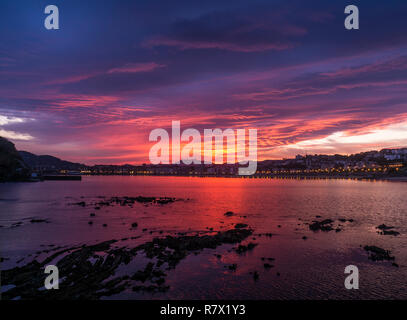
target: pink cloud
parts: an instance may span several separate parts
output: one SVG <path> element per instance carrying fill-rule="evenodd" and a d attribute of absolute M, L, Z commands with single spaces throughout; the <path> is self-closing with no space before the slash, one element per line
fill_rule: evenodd
<path fill-rule="evenodd" d="M 166 66 L 162 64 L 158 64 L 154 62 L 149 62 L 147 63 L 130 63 L 126 64 L 123 66 L 115 68 L 110 69 L 107 73 L 111 74 L 112 73 L 132 73 L 145 72 L 149 72 L 154 70 L 158 68 L 162 68 Z"/>

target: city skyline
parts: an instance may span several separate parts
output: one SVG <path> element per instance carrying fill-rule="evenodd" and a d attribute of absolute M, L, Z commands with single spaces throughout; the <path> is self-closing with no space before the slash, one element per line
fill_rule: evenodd
<path fill-rule="evenodd" d="M 173 120 L 180 120 L 183 128 L 195 128 L 201 132 L 206 128 L 258 129 L 258 160 L 288 158 L 300 154 L 349 154 L 386 148 L 407 147 L 407 41 L 405 37 L 407 3 L 393 0 L 385 7 L 381 1 L 355 2 L 360 11 L 360 30 L 345 30 L 344 25 L 346 1 L 331 2 L 316 0 L 311 4 L 298 1 L 234 1 L 208 1 L 204 3 L 186 1 L 147 3 L 135 1 L 106 2 L 102 8 L 95 0 L 82 5 L 79 1 L 55 2 L 60 12 L 60 30 L 47 30 L 43 27 L 45 2 L 7 1 L 0 5 L 3 17 L 0 22 L 1 37 L 0 56 L 0 135 L 14 142 L 18 149 L 40 154 L 50 154 L 66 160 L 90 164 L 135 164 L 148 163 L 148 151 L 154 143 L 148 140 L 150 131 L 157 128 L 169 129 Z"/>

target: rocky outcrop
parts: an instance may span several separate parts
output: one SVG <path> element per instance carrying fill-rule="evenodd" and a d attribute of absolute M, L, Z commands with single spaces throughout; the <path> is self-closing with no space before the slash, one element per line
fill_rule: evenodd
<path fill-rule="evenodd" d="M 13 143 L 2 137 L 0 137 L 0 182 L 11 181 L 24 181 L 28 179 L 30 174 L 30 171 L 28 167 L 24 162 L 15 147 Z"/>
<path fill-rule="evenodd" d="M 86 165 L 79 163 L 75 163 L 63 160 L 53 156 L 47 155 L 36 155 L 26 151 L 19 151 L 19 154 L 23 160 L 28 166 L 34 170 L 39 171 L 50 171 L 61 170 L 78 171 Z"/>

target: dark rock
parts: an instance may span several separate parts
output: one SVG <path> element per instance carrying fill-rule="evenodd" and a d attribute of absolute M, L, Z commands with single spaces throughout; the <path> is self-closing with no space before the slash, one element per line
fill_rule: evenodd
<path fill-rule="evenodd" d="M 97 203 L 98 206 L 109 206 L 113 205 L 126 206 L 133 207 L 133 206 L 136 202 L 141 203 L 147 205 L 152 204 L 156 204 L 163 205 L 174 202 L 181 199 L 172 198 L 166 197 L 149 197 L 139 196 L 135 197 L 126 196 L 122 197 L 111 197 L 110 199 L 106 199 Z"/>
<path fill-rule="evenodd" d="M 382 224 L 378 226 L 375 228 L 382 230 L 387 230 L 394 229 L 394 227 L 392 226 L 387 226 L 384 224 Z"/>
<path fill-rule="evenodd" d="M 243 223 L 237 223 L 235 226 L 236 229 L 239 229 L 248 227 L 248 225 Z"/>
<path fill-rule="evenodd" d="M 160 286 L 161 285 L 165 283 L 165 278 L 160 278 L 156 280 L 155 283 Z"/>
<path fill-rule="evenodd" d="M 33 223 L 49 223 L 49 221 L 45 219 L 31 219 L 30 222 Z"/>
<path fill-rule="evenodd" d="M 229 217 L 234 215 L 234 212 L 230 211 L 228 211 L 223 215 Z"/>
<path fill-rule="evenodd" d="M 382 224 L 378 226 L 375 228 L 381 230 L 380 234 L 388 236 L 397 236 L 401 233 L 395 230 L 390 230 L 395 228 L 391 226 L 387 226 L 384 224 Z"/>
<path fill-rule="evenodd" d="M 232 271 L 236 271 L 237 267 L 237 264 L 231 264 L 233 265 L 224 266 L 226 267 L 230 270 Z"/>
<path fill-rule="evenodd" d="M 84 207 L 86 206 L 86 202 L 82 201 L 80 202 L 74 203 L 74 205 L 76 205 Z"/>
<path fill-rule="evenodd" d="M 386 250 L 376 246 L 364 246 L 364 250 L 368 252 L 369 254 L 369 259 L 371 259 L 373 261 L 381 261 L 385 260 L 389 261 L 391 260 L 395 260 L 395 257 L 390 255 L 391 252 L 388 250 Z"/>
<path fill-rule="evenodd" d="M 325 231 L 325 232 L 333 230 L 333 228 L 331 224 L 333 223 L 333 220 L 329 219 L 326 219 L 322 221 L 315 221 L 311 224 L 309 225 L 309 229 L 313 231 L 319 231 L 317 230 Z"/>
<path fill-rule="evenodd" d="M 183 236 L 177 237 L 167 236 L 164 238 L 156 238 L 152 241 L 137 247 L 133 250 L 141 250 L 145 251 L 147 257 L 150 258 L 156 257 L 168 263 L 169 267 L 173 267 L 190 252 L 201 250 L 207 248 L 215 249 L 219 245 L 228 243 L 231 244 L 238 243 L 252 234 L 252 230 L 248 229 L 231 229 L 231 230 L 220 232 L 214 235 L 194 236 Z"/>
<path fill-rule="evenodd" d="M 253 250 L 258 244 L 254 243 L 248 243 L 247 247 L 246 245 L 240 245 L 234 250 L 239 254 L 241 254 L 246 252 L 249 251 Z"/>
<path fill-rule="evenodd" d="M 13 223 L 11 226 L 11 228 L 15 228 L 20 226 L 24 223 L 22 222 L 15 222 L 17 223 Z"/>
<path fill-rule="evenodd" d="M 135 273 L 131 278 L 133 280 L 144 282 L 152 277 L 152 275 L 154 264 L 150 262 L 150 263 L 147 264 L 144 270 L 140 270 Z"/>
<path fill-rule="evenodd" d="M 380 230 L 382 230 L 382 232 L 380 232 L 380 234 L 385 235 L 391 235 L 396 236 L 400 235 L 400 233 L 394 230 L 390 230 L 395 228 L 392 226 L 387 226 L 384 224 L 382 224 L 376 227 L 376 228 Z"/>
<path fill-rule="evenodd" d="M 223 244 L 232 244 L 239 243 L 253 234 L 251 229 L 232 229 L 223 232 L 219 232 L 214 235 L 173 237 L 155 238 L 151 241 L 130 249 L 126 247 L 119 248 L 111 246 L 118 240 L 112 240 L 93 245 L 83 245 L 59 250 L 47 257 L 41 262 L 34 260 L 23 266 L 7 270 L 2 270 L 2 285 L 12 285 L 16 286 L 1 294 L 3 298 L 9 300 L 19 297 L 23 299 L 59 300 L 74 299 L 99 299 L 104 296 L 110 296 L 121 292 L 131 285 L 128 276 L 119 277 L 115 276 L 116 271 L 119 266 L 129 264 L 140 251 L 144 253 L 146 257 L 157 262 L 150 262 L 142 269 L 133 274 L 132 281 L 138 281 L 144 285 L 133 286 L 133 291 L 160 292 L 166 292 L 170 287 L 164 285 L 166 274 L 157 267 L 167 264 L 169 269 L 173 268 L 190 253 L 197 253 L 206 248 L 214 249 Z M 43 275 L 44 267 L 55 260 L 60 273 L 64 275 L 63 290 L 38 290 L 44 286 L 44 277 L 37 275 Z M 100 251 L 104 254 L 99 256 Z"/>
<path fill-rule="evenodd" d="M 254 271 L 253 274 L 253 278 L 256 282 L 259 278 L 259 275 L 257 271 Z"/>
<path fill-rule="evenodd" d="M 385 235 L 391 235 L 396 236 L 400 235 L 400 233 L 394 230 L 383 230 L 382 234 Z"/>
<path fill-rule="evenodd" d="M 171 203 L 175 201 L 177 199 L 173 198 L 159 198 L 161 199 L 157 199 L 155 202 L 162 205 L 165 204 Z"/>

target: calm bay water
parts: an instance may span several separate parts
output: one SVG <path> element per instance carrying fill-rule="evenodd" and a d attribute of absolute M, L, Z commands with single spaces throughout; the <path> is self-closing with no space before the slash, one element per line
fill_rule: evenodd
<path fill-rule="evenodd" d="M 241 256 L 232 250 L 237 245 L 223 245 L 215 249 L 207 249 L 196 255 L 190 254 L 169 272 L 166 280 L 171 289 L 166 292 L 153 294 L 125 291 L 109 298 L 142 299 L 334 299 L 407 299 L 407 189 L 405 183 L 357 181 L 347 180 L 296 180 L 160 177 L 97 176 L 83 178 L 82 182 L 50 181 L 38 183 L 0 183 L 0 255 L 7 259 L 1 264 L 4 270 L 29 261 L 27 256 L 49 245 L 61 246 L 93 243 L 126 237 L 140 236 L 133 245 L 178 232 L 219 231 L 232 229 L 236 223 L 247 223 L 254 231 L 253 236 L 244 241 L 259 244 L 252 250 Z M 163 205 L 144 205 L 137 202 L 134 207 L 108 206 L 96 211 L 93 206 L 83 207 L 71 204 L 80 201 L 90 202 L 103 196 L 148 196 L 181 198 L 185 200 Z M 375 245 L 390 251 L 399 267 L 392 266 L 391 262 L 372 262 L 361 246 Z M 358 266 L 360 274 L 360 290 L 348 290 L 344 289 L 345 267 L 352 264 Z M 308 222 L 329 218 L 341 225 L 342 232 L 315 232 L 309 230 Z M 383 223 L 395 227 L 400 236 L 380 235 L 375 227 Z M 132 263 L 117 272 L 130 274 L 137 269 L 138 255 Z M 274 258 L 273 267 L 265 270 L 261 257 Z M 29 223 L 34 219 L 48 219 L 50 223 Z M 237 263 L 237 270 L 232 272 L 224 266 Z M 93 225 L 88 225 L 91 213 L 96 213 Z M 259 272 L 259 279 L 255 282 L 250 272 Z M 223 216 L 226 211 L 233 211 L 236 215 L 229 217 Z M 338 222 L 339 218 L 353 219 L 353 222 Z M 272 237 L 258 236 L 259 233 L 273 233 Z M 138 223 L 137 229 L 128 228 L 134 222 Z M 11 227 L 16 222 L 22 222 L 21 226 Z"/>

